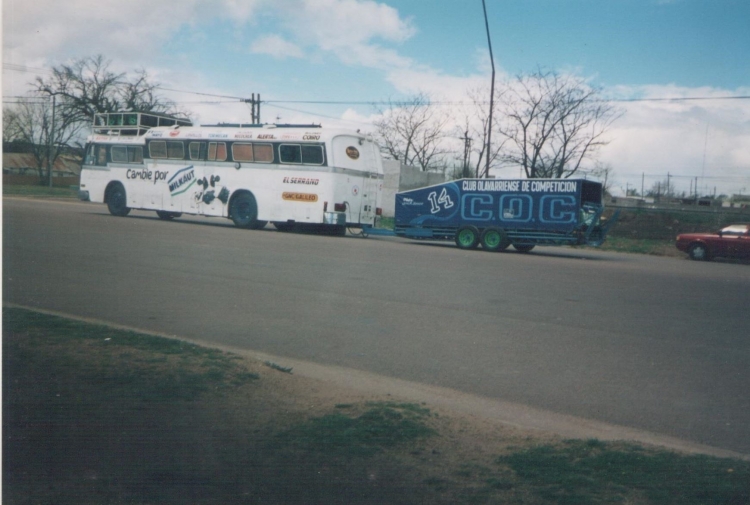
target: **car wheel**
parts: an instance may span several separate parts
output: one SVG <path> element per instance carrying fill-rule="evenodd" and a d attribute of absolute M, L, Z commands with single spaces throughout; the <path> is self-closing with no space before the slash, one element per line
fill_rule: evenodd
<path fill-rule="evenodd" d="M 501 251 L 507 248 L 510 243 L 505 232 L 501 229 L 497 228 L 486 228 L 481 234 L 480 241 L 481 245 L 484 250 L 493 252 L 496 251 Z"/>
<path fill-rule="evenodd" d="M 232 199 L 230 207 L 230 216 L 236 226 L 242 228 L 250 228 L 257 225 L 257 204 L 254 196 L 250 193 L 241 193 Z"/>
<path fill-rule="evenodd" d="M 123 217 L 129 214 L 130 210 L 127 206 L 127 199 L 125 190 L 121 183 L 115 183 L 108 192 L 107 197 L 107 204 L 109 212 L 114 216 Z"/>
<path fill-rule="evenodd" d="M 693 244 L 688 251 L 689 256 L 692 260 L 701 261 L 705 261 L 710 259 L 710 255 L 707 247 L 703 244 Z"/>
<path fill-rule="evenodd" d="M 514 244 L 513 247 L 515 250 L 521 253 L 525 253 L 529 252 L 534 249 L 535 245 L 525 245 L 517 244 L 519 245 Z"/>
<path fill-rule="evenodd" d="M 474 249 L 478 246 L 480 237 L 478 229 L 473 226 L 463 226 L 458 229 L 455 235 L 455 242 L 458 247 L 462 249 Z"/>

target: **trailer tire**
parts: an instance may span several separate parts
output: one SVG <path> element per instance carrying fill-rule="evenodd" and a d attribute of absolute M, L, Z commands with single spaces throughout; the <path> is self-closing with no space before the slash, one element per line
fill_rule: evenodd
<path fill-rule="evenodd" d="M 519 245 L 514 244 L 513 247 L 517 252 L 522 253 L 527 253 L 534 249 L 535 245 L 529 245 L 517 244 Z"/>
<path fill-rule="evenodd" d="M 510 242 L 505 231 L 499 228 L 490 227 L 482 231 L 480 241 L 483 249 L 490 252 L 503 251 L 510 245 Z"/>
<path fill-rule="evenodd" d="M 479 243 L 480 237 L 478 229 L 473 226 L 462 226 L 456 231 L 455 238 L 455 242 L 458 247 L 462 249 L 476 249 Z"/>

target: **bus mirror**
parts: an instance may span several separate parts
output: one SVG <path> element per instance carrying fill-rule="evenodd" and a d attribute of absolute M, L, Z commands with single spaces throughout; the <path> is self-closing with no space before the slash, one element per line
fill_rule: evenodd
<path fill-rule="evenodd" d="M 241 164 L 240 162 L 236 162 L 235 164 L 235 168 L 239 170 L 241 168 Z"/>

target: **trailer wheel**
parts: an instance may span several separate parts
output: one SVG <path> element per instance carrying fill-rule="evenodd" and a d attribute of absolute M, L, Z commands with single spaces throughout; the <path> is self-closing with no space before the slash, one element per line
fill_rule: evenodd
<path fill-rule="evenodd" d="M 510 244 L 507 235 L 504 230 L 492 227 L 484 230 L 481 235 L 480 242 L 484 250 L 492 252 L 505 250 Z"/>
<path fill-rule="evenodd" d="M 478 229 L 473 226 L 462 226 L 457 231 L 455 237 L 455 242 L 458 247 L 462 249 L 474 249 L 478 247 L 480 236 Z"/>
<path fill-rule="evenodd" d="M 513 247 L 515 250 L 521 253 L 525 253 L 529 252 L 533 249 L 534 249 L 535 245 L 527 245 L 517 244 L 519 245 L 514 244 Z"/>

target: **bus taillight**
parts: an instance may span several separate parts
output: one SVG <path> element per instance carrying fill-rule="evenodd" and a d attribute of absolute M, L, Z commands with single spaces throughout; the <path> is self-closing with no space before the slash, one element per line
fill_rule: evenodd
<path fill-rule="evenodd" d="M 380 208 L 376 207 L 376 215 L 378 216 L 382 216 L 382 208 Z"/>
<path fill-rule="evenodd" d="M 324 203 L 324 212 L 327 212 L 328 204 L 328 203 L 326 200 Z"/>
<path fill-rule="evenodd" d="M 337 212 L 345 212 L 346 210 L 346 203 L 335 203 L 334 206 L 334 211 Z"/>

